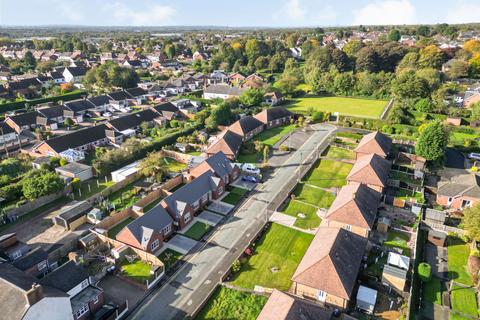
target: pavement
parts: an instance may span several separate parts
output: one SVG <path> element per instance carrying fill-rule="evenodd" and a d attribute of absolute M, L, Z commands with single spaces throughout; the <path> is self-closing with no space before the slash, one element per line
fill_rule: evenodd
<path fill-rule="evenodd" d="M 209 211 L 224 215 L 226 215 L 232 211 L 234 207 L 233 205 L 224 202 L 218 201 L 213 201 L 207 208 Z"/>
<path fill-rule="evenodd" d="M 194 240 L 180 234 L 177 234 L 173 237 L 167 242 L 164 245 L 169 248 L 181 253 L 182 254 L 186 254 L 192 250 L 197 244 L 198 242 Z"/>
<path fill-rule="evenodd" d="M 335 131 L 335 127 L 329 125 L 319 124 L 314 126 L 309 137 L 297 151 L 291 154 L 290 158 L 281 165 L 264 184 L 260 186 L 252 196 L 237 210 L 220 226 L 210 236 L 176 273 L 166 280 L 164 285 L 151 292 L 142 305 L 131 313 L 127 319 L 138 319 L 147 320 L 160 318 L 165 320 L 176 319 L 183 319 L 187 316 L 196 314 L 212 293 L 228 271 L 233 261 L 238 258 L 251 241 L 259 234 L 267 222 L 270 213 L 269 208 L 283 199 L 285 190 L 296 184 L 296 178 L 300 177 L 300 169 L 306 169 L 304 163 L 308 156 L 328 143 L 328 139 Z"/>
<path fill-rule="evenodd" d="M 242 177 L 240 177 L 229 185 L 236 187 L 247 190 L 251 191 L 252 190 L 256 187 L 257 184 L 252 182 L 246 181 L 243 180 Z"/>
<path fill-rule="evenodd" d="M 270 222 L 274 222 L 288 227 L 292 227 L 294 224 L 297 218 L 294 217 L 280 212 L 275 211 L 271 216 L 269 220 Z"/>
<path fill-rule="evenodd" d="M 206 210 L 204 211 L 203 211 L 195 218 L 198 219 L 198 220 L 213 226 L 217 225 L 223 218 L 224 217 L 220 215 Z"/>

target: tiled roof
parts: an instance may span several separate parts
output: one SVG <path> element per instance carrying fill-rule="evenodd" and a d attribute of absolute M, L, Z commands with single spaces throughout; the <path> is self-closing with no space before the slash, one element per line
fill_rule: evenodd
<path fill-rule="evenodd" d="M 44 142 L 52 148 L 55 152 L 59 153 L 68 149 L 72 149 L 97 141 L 106 137 L 105 132 L 107 128 L 105 124 L 101 124 L 99 125 L 90 127 L 70 132 L 70 133 L 55 137 L 45 141 Z"/>
<path fill-rule="evenodd" d="M 254 117 L 252 116 L 245 116 L 231 125 L 228 129 L 234 132 L 242 136 L 243 136 L 263 125 L 263 123 Z"/>
<path fill-rule="evenodd" d="M 294 114 L 290 111 L 283 107 L 274 107 L 272 108 L 268 108 L 259 113 L 255 115 L 255 118 L 266 124 L 267 123 L 271 121 L 284 118 L 293 116 Z"/>
<path fill-rule="evenodd" d="M 378 131 L 375 131 L 364 136 L 361 140 L 358 145 L 355 149 L 355 152 L 366 153 L 375 153 L 385 158 L 390 151 L 392 144 L 392 139 Z"/>
<path fill-rule="evenodd" d="M 141 123 L 146 122 L 151 122 L 160 115 L 150 109 L 145 109 L 145 110 L 127 115 L 108 121 L 108 122 L 115 130 L 122 131 L 138 127 Z"/>
<path fill-rule="evenodd" d="M 369 154 L 357 159 L 348 176 L 347 177 L 347 181 L 350 181 L 377 186 L 385 187 L 386 185 L 391 165 L 389 161 L 383 158 L 376 154 Z"/>
<path fill-rule="evenodd" d="M 221 151 L 226 155 L 230 155 L 235 156 L 239 152 L 242 142 L 242 137 L 239 135 L 229 130 L 225 130 L 220 134 L 212 144 L 207 147 L 207 153 L 213 154 Z"/>

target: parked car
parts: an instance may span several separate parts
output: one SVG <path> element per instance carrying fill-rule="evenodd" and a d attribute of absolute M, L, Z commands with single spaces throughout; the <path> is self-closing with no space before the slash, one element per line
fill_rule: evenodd
<path fill-rule="evenodd" d="M 243 176 L 242 179 L 244 181 L 252 182 L 253 183 L 257 183 L 259 182 L 257 178 L 253 176 Z"/>
<path fill-rule="evenodd" d="M 471 159 L 475 160 L 480 161 L 480 153 L 471 153 L 467 156 Z"/>
<path fill-rule="evenodd" d="M 252 164 L 248 163 L 246 163 L 241 166 L 241 170 L 247 173 L 256 175 L 260 175 L 260 169 L 256 167 Z"/>

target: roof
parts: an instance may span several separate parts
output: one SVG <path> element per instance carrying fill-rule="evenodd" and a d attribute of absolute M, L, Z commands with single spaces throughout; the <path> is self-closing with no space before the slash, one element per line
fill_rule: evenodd
<path fill-rule="evenodd" d="M 137 87 L 133 88 L 126 89 L 124 90 L 133 97 L 137 97 L 148 94 L 148 91 L 143 89 L 139 87 Z"/>
<path fill-rule="evenodd" d="M 116 130 L 121 132 L 128 129 L 132 129 L 138 127 L 141 123 L 146 122 L 150 122 L 159 117 L 157 113 L 150 109 L 146 109 L 139 112 L 134 113 L 130 114 L 108 121 L 108 124 Z"/>
<path fill-rule="evenodd" d="M 226 84 L 219 84 L 217 85 L 211 85 L 204 89 L 204 93 L 215 94 L 219 94 L 233 96 L 240 96 L 243 92 L 247 90 L 247 88 L 243 88 L 234 86 L 230 86 Z"/>
<path fill-rule="evenodd" d="M 11 116 L 8 116 L 9 119 L 19 126 L 27 126 L 32 125 L 37 123 L 37 117 L 41 115 L 35 111 L 31 111 L 33 112 L 28 112 Z"/>
<path fill-rule="evenodd" d="M 263 122 L 259 121 L 259 120 L 252 116 L 245 116 L 231 125 L 228 129 L 242 136 L 246 135 L 250 132 L 258 128 L 259 127 L 264 125 Z"/>
<path fill-rule="evenodd" d="M 118 91 L 117 91 L 109 93 L 108 95 L 111 99 L 115 101 L 119 101 L 133 98 L 129 95 L 129 94 L 122 90 Z"/>
<path fill-rule="evenodd" d="M 179 215 L 183 215 L 186 205 L 190 205 L 197 201 L 207 193 L 207 192 L 212 191 L 217 187 L 221 180 L 214 176 L 213 172 L 207 171 L 193 180 L 193 181 L 185 185 L 174 192 L 163 200 L 172 211 Z"/>
<path fill-rule="evenodd" d="M 97 107 L 109 104 L 110 98 L 106 95 L 101 95 L 99 96 L 92 97 L 88 99 L 87 99 L 90 103 Z"/>
<path fill-rule="evenodd" d="M 28 78 L 24 79 L 18 81 L 8 82 L 8 86 L 9 90 L 14 90 L 12 91 L 18 90 L 22 90 L 27 89 L 31 86 L 39 87 L 41 85 L 40 81 L 38 81 L 36 77 L 32 78 Z"/>
<path fill-rule="evenodd" d="M 290 111 L 283 107 L 271 107 L 273 108 L 268 108 L 257 114 L 254 117 L 260 121 L 266 124 L 269 122 L 279 119 L 285 118 L 288 117 L 292 117 L 294 114 Z"/>
<path fill-rule="evenodd" d="M 443 224 L 445 221 L 446 217 L 446 213 L 444 211 L 434 210 L 436 209 L 427 208 L 425 214 L 425 220 L 432 220 L 439 223 Z"/>
<path fill-rule="evenodd" d="M 371 230 L 377 213 L 377 209 L 380 201 L 381 195 L 380 193 L 362 184 L 350 184 L 341 188 L 341 189 L 327 213 L 325 218 L 328 220 L 337 221 L 361 227 L 366 229 Z"/>
<path fill-rule="evenodd" d="M 87 170 L 91 170 L 93 168 L 92 167 L 87 165 L 75 162 L 71 162 L 61 167 L 57 167 L 55 170 L 58 172 L 65 172 L 75 174 L 75 175 L 83 172 Z"/>
<path fill-rule="evenodd" d="M 317 304 L 308 301 L 274 289 L 268 300 L 256 320 L 328 320 L 332 318 L 332 311 L 327 311 Z"/>
<path fill-rule="evenodd" d="M 387 264 L 390 265 L 395 266 L 402 269 L 408 270 L 409 268 L 410 262 L 410 258 L 406 256 L 401 255 L 395 252 L 390 252 L 388 253 Z"/>
<path fill-rule="evenodd" d="M 69 71 L 71 75 L 75 77 L 79 76 L 83 76 L 86 74 L 87 70 L 85 67 L 81 66 L 77 66 L 75 67 L 66 67 L 64 73 L 67 69 Z"/>
<path fill-rule="evenodd" d="M 239 151 L 242 144 L 242 137 L 239 135 L 227 129 L 220 134 L 213 143 L 209 145 L 207 149 L 207 153 L 216 153 L 222 151 L 226 155 L 236 156 Z"/>
<path fill-rule="evenodd" d="M 363 136 L 363 137 L 355 149 L 355 152 L 364 153 L 375 153 L 383 157 L 386 157 L 390 151 L 392 144 L 392 139 L 378 131 L 376 131 Z"/>
<path fill-rule="evenodd" d="M 82 267 L 76 265 L 74 261 L 68 261 L 52 272 L 46 275 L 43 279 L 39 280 L 40 283 L 50 286 L 67 293 L 73 288 L 85 280 L 89 278 L 87 271 Z"/>
<path fill-rule="evenodd" d="M 66 107 L 68 109 L 74 112 L 79 112 L 94 108 L 95 106 L 89 100 L 85 99 L 78 99 L 80 100 L 75 100 L 63 103 Z"/>
<path fill-rule="evenodd" d="M 406 279 L 407 275 L 407 270 L 402 269 L 395 266 L 393 266 L 386 264 L 383 269 L 383 274 L 387 274 L 402 279 Z"/>
<path fill-rule="evenodd" d="M 3 122 L 0 122 L 0 135 L 5 134 L 13 133 L 15 132 L 5 121 L 1 121 Z"/>
<path fill-rule="evenodd" d="M 172 224 L 173 220 L 167 211 L 159 204 L 146 213 L 127 225 L 117 236 L 117 240 L 121 234 L 127 230 L 129 230 L 136 240 L 141 247 L 146 247 L 150 241 L 151 237 L 155 231 L 161 233 L 164 228 Z"/>
<path fill-rule="evenodd" d="M 97 141 L 106 137 L 105 132 L 107 128 L 105 124 L 101 124 L 99 125 L 90 127 L 70 132 L 70 133 L 55 137 L 44 141 L 44 143 L 50 146 L 55 152 L 59 153 L 68 149 L 76 148 L 93 142 Z"/>
<path fill-rule="evenodd" d="M 377 290 L 372 289 L 364 286 L 359 286 L 359 288 L 356 299 L 358 301 L 363 301 L 361 302 L 367 303 L 374 306 L 376 303 L 377 294 Z"/>
<path fill-rule="evenodd" d="M 86 305 L 87 305 L 97 296 L 103 291 L 100 288 L 90 285 L 89 286 L 85 288 L 79 293 L 73 297 L 71 299 L 71 304 L 73 313 L 75 313 L 79 310 Z M 95 318 L 98 319 L 100 318 Z"/>
<path fill-rule="evenodd" d="M 461 169 L 446 169 L 441 172 L 441 179 L 438 185 L 437 195 L 441 196 L 454 197 L 460 197 L 460 196 L 476 198 L 480 198 L 480 177 L 478 174 Z"/>
<path fill-rule="evenodd" d="M 353 291 L 367 242 L 367 239 L 344 229 L 321 227 L 318 230 L 314 238 L 297 268 L 292 278 L 293 281 L 344 299 L 349 299 Z"/>
<path fill-rule="evenodd" d="M 57 216 L 62 218 L 68 222 L 74 221 L 75 220 L 82 216 L 86 215 L 88 211 L 92 209 L 92 205 L 89 202 L 85 201 L 78 201 L 80 202 L 74 201 L 71 205 L 65 206 L 62 208 Z"/>
<path fill-rule="evenodd" d="M 62 117 L 64 115 L 64 111 L 68 109 L 63 105 L 58 105 L 56 106 L 49 107 L 47 108 L 37 109 L 37 113 L 38 112 L 45 117 L 49 119 L 54 118 Z"/>
<path fill-rule="evenodd" d="M 40 247 L 36 247 L 23 256 L 16 260 L 12 263 L 14 266 L 20 270 L 25 271 L 43 261 L 47 260 L 48 256 L 47 252 Z"/>
<path fill-rule="evenodd" d="M 388 175 L 390 170 L 391 165 L 389 161 L 376 154 L 369 154 L 357 159 L 350 172 L 347 177 L 347 181 L 353 181 L 359 183 L 385 187 L 388 179 Z"/>
<path fill-rule="evenodd" d="M 215 154 L 204 160 L 204 164 L 208 166 L 218 177 L 223 177 L 231 173 L 234 167 L 229 160 L 222 151 L 220 151 Z"/>

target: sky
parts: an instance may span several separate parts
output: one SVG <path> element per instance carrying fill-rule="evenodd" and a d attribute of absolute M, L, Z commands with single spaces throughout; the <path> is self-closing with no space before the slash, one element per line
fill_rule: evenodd
<path fill-rule="evenodd" d="M 284 27 L 338 26 L 356 25 L 417 24 L 480 22 L 480 0 L 240 0 L 121 0 L 0 0 L 0 25 L 9 26 L 64 25 L 107 26 L 177 26 Z"/>

